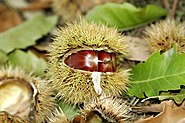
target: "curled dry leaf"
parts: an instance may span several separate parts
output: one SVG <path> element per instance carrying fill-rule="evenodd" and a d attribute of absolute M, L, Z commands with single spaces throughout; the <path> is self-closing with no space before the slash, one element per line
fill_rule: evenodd
<path fill-rule="evenodd" d="M 179 107 L 185 110 L 185 101 L 183 101 L 181 105 L 177 105 L 173 100 L 167 100 L 169 101 L 164 101 L 159 104 L 153 104 L 153 105 L 142 108 L 142 112 L 162 112 L 164 107 L 165 106 L 169 106 L 173 108 L 175 108 Z"/>
<path fill-rule="evenodd" d="M 185 110 L 180 107 L 170 107 L 172 106 L 165 105 L 162 112 L 156 116 L 155 117 L 151 117 L 144 119 L 139 119 L 141 120 L 134 122 L 137 123 L 184 123 L 185 121 L 185 116 L 184 118 L 185 112 Z"/>
<path fill-rule="evenodd" d="M 169 101 L 164 101 L 159 104 L 153 104 L 150 106 L 142 107 L 141 111 L 142 109 L 142 112 L 148 113 L 146 112 L 162 112 L 164 107 L 165 106 L 169 106 L 175 108 L 173 107 L 177 107 L 177 106 L 173 100 L 167 100 Z"/>
<path fill-rule="evenodd" d="M 176 103 L 172 100 L 167 100 L 169 101 L 164 101 L 159 104 L 154 104 L 150 106 L 142 108 L 142 111 L 146 113 L 147 112 L 161 112 L 161 113 L 154 117 L 152 116 L 148 118 L 144 119 L 139 119 L 141 120 L 134 122 L 137 123 L 184 123 L 185 121 L 184 117 L 185 111 L 185 100 L 180 106 L 176 105 Z"/>

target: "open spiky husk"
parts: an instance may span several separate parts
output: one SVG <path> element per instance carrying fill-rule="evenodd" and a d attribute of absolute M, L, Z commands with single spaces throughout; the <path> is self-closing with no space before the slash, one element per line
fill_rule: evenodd
<path fill-rule="evenodd" d="M 0 71 L 0 88 L 5 82 L 5 84 L 10 81 L 11 81 L 10 86 L 15 86 L 16 83 L 19 83 L 19 85 L 26 87 L 30 90 L 28 94 L 27 94 L 30 98 L 30 99 L 23 102 L 22 103 L 23 97 L 24 96 L 20 96 L 16 104 L 12 105 L 9 106 L 11 110 L 12 111 L 6 110 L 2 110 L 9 113 L 14 116 L 18 116 L 26 120 L 30 120 L 31 117 L 30 114 L 35 114 L 34 118 L 31 120 L 35 120 L 35 122 L 39 123 L 47 121 L 49 116 L 50 116 L 50 112 L 54 111 L 56 103 L 55 104 L 55 99 L 56 98 L 52 97 L 53 93 L 53 90 L 49 87 L 47 83 L 48 83 L 47 80 L 42 79 L 31 74 L 26 73 L 24 70 L 19 67 L 16 67 L 14 68 L 9 65 L 2 67 Z M 2 95 L 6 95 L 6 94 L 3 90 Z M 13 101 L 11 99 L 11 103 L 12 102 L 16 100 L 14 98 Z M 7 90 L 7 92 L 10 91 L 12 90 Z M 21 94 L 24 93 L 23 91 Z M 1 101 L 3 100 L 2 98 Z M 17 109 L 17 113 L 16 111 Z"/>
<path fill-rule="evenodd" d="M 122 100 L 117 98 L 111 97 L 104 97 L 99 100 L 94 100 L 88 103 L 85 103 L 85 105 L 83 109 L 82 110 L 82 115 L 83 115 L 85 120 L 88 122 L 87 120 L 91 120 L 94 114 L 98 115 L 102 115 L 100 116 L 102 120 L 106 120 L 107 122 L 114 123 L 124 123 L 125 120 L 128 120 L 129 116 L 130 107 L 126 105 L 126 103 Z"/>
<path fill-rule="evenodd" d="M 27 74 L 24 70 L 18 67 L 14 68 L 10 66 L 3 66 L 0 70 L 0 101 L 0 111 L 5 111 L 13 115 L 21 117 L 23 119 L 27 120 L 29 119 L 30 107 L 32 102 L 34 90 L 34 86 L 32 82 L 33 78 L 34 78 L 31 74 Z"/>
<path fill-rule="evenodd" d="M 30 123 L 28 121 L 24 120 L 21 118 L 17 116 L 13 116 L 10 114 L 6 112 L 0 112 L 0 123 Z"/>
<path fill-rule="evenodd" d="M 54 89 L 56 89 L 57 97 L 64 98 L 65 101 L 76 104 L 77 103 L 89 102 L 92 98 L 96 98 L 99 96 L 95 92 L 93 86 L 92 78 L 91 76 L 92 72 L 78 70 L 71 68 L 64 63 L 65 58 L 72 52 L 78 50 L 86 49 L 97 50 L 102 50 L 107 52 L 116 53 L 117 57 L 127 55 L 127 45 L 124 36 L 118 33 L 116 29 L 107 27 L 102 25 L 98 25 L 93 23 L 88 23 L 82 19 L 79 23 L 69 23 L 68 26 L 59 30 L 58 33 L 53 40 L 55 41 L 51 44 L 52 50 L 49 55 L 50 55 L 50 64 L 49 68 L 48 73 L 52 81 L 51 84 Z M 128 71 L 126 71 L 121 69 L 114 72 L 101 73 L 101 87 L 105 94 L 111 93 L 117 96 L 121 94 L 126 88 L 126 84 L 128 83 Z"/>
<path fill-rule="evenodd" d="M 172 19 L 168 19 L 161 21 L 146 28 L 145 35 L 146 33 L 146 39 L 148 42 L 149 48 L 152 54 L 158 51 L 164 52 L 170 49 L 175 45 L 177 46 L 177 49 L 178 53 L 182 53 L 185 52 L 185 23 L 182 23 L 178 21 Z"/>
<path fill-rule="evenodd" d="M 56 103 L 53 90 L 48 83 L 49 82 L 45 80 L 41 80 L 41 79 L 39 80 L 35 80 L 35 84 L 38 92 L 37 93 L 36 97 L 35 98 L 35 107 L 34 111 L 35 115 L 35 121 L 38 123 L 44 123 L 49 121 L 49 117 L 53 116 L 51 114 L 55 111 L 56 105 L 57 107 Z"/>

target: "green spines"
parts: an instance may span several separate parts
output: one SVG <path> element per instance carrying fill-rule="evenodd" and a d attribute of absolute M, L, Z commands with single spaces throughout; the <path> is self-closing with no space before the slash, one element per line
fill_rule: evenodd
<path fill-rule="evenodd" d="M 107 28 L 106 26 L 94 24 L 95 23 L 87 23 L 86 21 L 82 20 L 78 23 L 68 23 L 66 28 L 60 28 L 54 39 L 53 38 L 54 41 L 51 46 L 52 46 L 52 49 L 54 49 L 50 54 L 51 58 L 58 58 L 64 56 L 65 53 L 68 52 L 73 49 L 78 48 L 86 48 L 99 49 L 109 50 L 107 51 L 112 50 L 113 52 L 120 53 L 126 55 L 127 51 L 127 45 L 125 42 L 125 38 L 118 33 L 116 29 L 112 28 Z"/>
<path fill-rule="evenodd" d="M 127 51 L 127 46 L 126 39 L 113 28 L 109 28 L 105 26 L 92 23 L 88 23 L 84 20 L 82 20 L 78 23 L 67 24 L 67 27 L 60 29 L 53 40 L 55 41 L 51 45 L 52 49 L 50 53 L 50 63 L 48 73 L 52 81 L 51 86 L 55 89 L 57 93 L 57 97 L 63 98 L 67 102 L 74 103 L 72 104 L 82 103 L 86 102 L 98 97 L 98 96 L 94 90 L 93 86 L 92 77 L 92 72 L 81 70 L 74 69 L 68 66 L 64 62 L 65 58 L 72 52 L 75 52 L 75 50 L 89 49 L 94 50 L 102 50 L 108 52 L 115 53 L 118 57 L 127 55 L 128 49 Z M 126 89 L 126 85 L 128 82 L 129 75 L 127 71 L 121 69 L 114 72 L 109 72 L 101 73 L 101 80 L 100 85 L 104 93 L 107 94 L 111 93 L 116 96 L 118 96 Z"/>

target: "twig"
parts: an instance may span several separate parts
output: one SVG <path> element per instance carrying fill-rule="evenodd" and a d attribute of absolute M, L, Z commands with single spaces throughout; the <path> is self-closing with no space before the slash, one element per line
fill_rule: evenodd
<path fill-rule="evenodd" d="M 175 18 L 176 11 L 179 0 L 174 0 L 171 12 L 170 13 L 170 18 Z"/>
<path fill-rule="evenodd" d="M 170 5 L 168 0 L 163 0 L 162 2 L 164 6 L 165 9 L 170 10 Z"/>

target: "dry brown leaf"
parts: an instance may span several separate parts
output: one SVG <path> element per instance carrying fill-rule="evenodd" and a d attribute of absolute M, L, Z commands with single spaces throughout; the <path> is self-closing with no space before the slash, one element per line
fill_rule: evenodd
<path fill-rule="evenodd" d="M 185 110 L 185 100 L 184 100 L 181 105 L 181 108 Z"/>
<path fill-rule="evenodd" d="M 9 9 L 8 7 L 3 4 L 0 4 L 0 14 L 1 12 L 0 17 L 0 22 L 1 26 L 0 27 L 0 32 L 2 32 L 21 23 L 22 21 L 21 17 L 13 10 Z"/>
<path fill-rule="evenodd" d="M 143 108 L 142 106 L 142 112 L 146 112 L 144 113 L 151 112 L 162 112 L 165 105 L 168 106 L 173 107 L 173 108 L 177 107 L 177 106 L 173 100 L 168 100 L 170 101 L 164 101 L 159 104 L 153 104 L 150 106 L 145 107 Z"/>
<path fill-rule="evenodd" d="M 131 37 L 127 36 L 127 40 L 128 42 L 130 55 L 127 57 L 127 59 L 137 61 L 146 61 L 147 59 L 150 55 L 150 54 L 147 44 L 146 40 L 142 39 L 144 38 L 135 37 Z"/>
<path fill-rule="evenodd" d="M 42 1 L 38 0 L 40 1 L 35 1 L 30 4 L 27 6 L 20 8 L 20 10 L 25 11 L 35 11 L 47 8 L 51 7 L 51 5 L 53 2 L 53 0 L 48 0 Z"/>
<path fill-rule="evenodd" d="M 185 123 L 185 110 L 179 107 L 175 107 L 175 108 L 168 106 L 165 105 L 163 111 L 164 112 L 162 112 L 158 115 L 154 117 L 150 117 L 145 119 L 142 119 L 134 123 Z"/>
<path fill-rule="evenodd" d="M 136 123 L 185 123 L 185 110 L 181 107 L 184 107 L 184 103 L 183 102 L 183 106 L 179 106 L 179 107 L 175 105 L 176 104 L 172 101 L 167 101 L 169 102 L 165 102 L 161 104 L 162 105 L 158 107 L 164 106 L 163 107 L 163 108 L 162 112 L 158 114 L 158 115 L 154 117 L 152 116 L 148 118 L 145 119 L 141 119 L 135 122 Z"/>
<path fill-rule="evenodd" d="M 168 101 L 164 101 L 159 104 L 152 104 L 151 106 L 143 107 L 142 107 L 141 111 L 146 113 L 149 112 L 162 112 L 163 109 L 165 105 L 168 106 L 173 107 L 171 108 L 179 107 L 185 110 L 185 101 L 182 102 L 182 104 L 177 106 L 175 102 L 172 100 L 166 100 Z"/>

